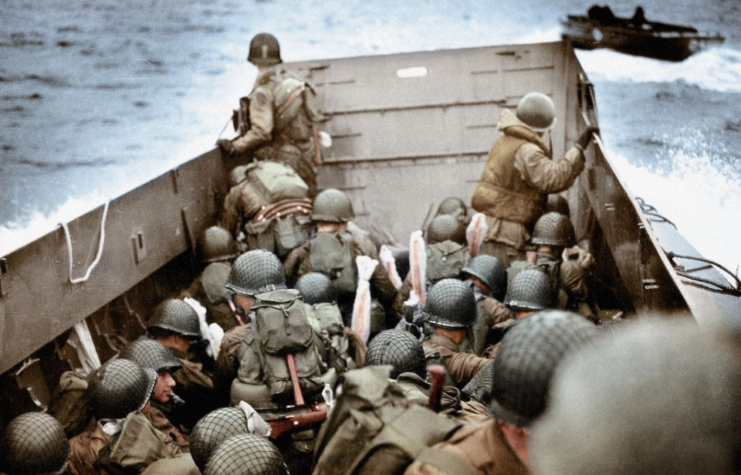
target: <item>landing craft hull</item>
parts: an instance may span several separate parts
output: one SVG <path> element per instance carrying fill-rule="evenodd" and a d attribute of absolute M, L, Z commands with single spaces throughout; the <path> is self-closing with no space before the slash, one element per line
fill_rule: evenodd
<path fill-rule="evenodd" d="M 587 123 L 598 124 L 593 89 L 567 42 L 437 51 L 289 63 L 284 67 L 303 72 L 315 86 L 332 118 L 325 128 L 335 139 L 318 174 L 320 188 L 337 187 L 351 195 L 361 227 L 382 231 L 402 246 L 443 198 L 456 195 L 468 202 L 498 132 L 495 125 L 501 108 L 514 107 L 523 95 L 536 89 L 552 96 L 560 119 L 553 133 L 554 156 L 561 156 Z M 225 163 L 215 149 L 110 202 L 102 256 L 87 282 L 71 285 L 67 242 L 60 228 L 0 259 L 0 370 L 2 374 L 0 422 L 7 422 L 13 415 L 45 405 L 62 371 L 79 366 L 77 354 L 67 341 L 72 326 L 86 320 L 102 361 L 143 332 L 145 320 L 156 303 L 186 287 L 198 271 L 193 257 L 196 237 L 217 219 L 227 188 L 227 172 L 235 163 Z M 683 254 L 697 254 L 675 229 L 648 220 L 620 179 L 599 141 L 587 151 L 587 169 L 567 194 L 577 232 L 590 247 L 597 260 L 592 279 L 594 297 L 601 308 L 620 310 L 632 315 L 654 310 L 678 317 L 693 317 L 702 325 L 738 325 L 739 298 L 712 292 L 678 275 L 663 249 Z M 102 206 L 69 223 L 74 277 L 81 276 L 96 257 L 101 233 Z M 706 280 L 724 281 L 713 268 L 692 271 Z M 678 261 L 689 270 L 691 261 Z"/>

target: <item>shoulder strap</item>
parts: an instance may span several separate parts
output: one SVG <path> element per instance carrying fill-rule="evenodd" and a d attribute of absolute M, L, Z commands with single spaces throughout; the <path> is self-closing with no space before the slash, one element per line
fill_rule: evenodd
<path fill-rule="evenodd" d="M 476 471 L 472 469 L 463 461 L 451 452 L 433 446 L 425 449 L 415 458 L 417 462 L 431 465 L 440 471 L 445 474 L 466 475 L 477 475 Z"/>

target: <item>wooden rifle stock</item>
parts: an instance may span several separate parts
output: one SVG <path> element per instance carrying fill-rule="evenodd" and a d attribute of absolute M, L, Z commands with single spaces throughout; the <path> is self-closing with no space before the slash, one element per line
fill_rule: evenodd
<path fill-rule="evenodd" d="M 290 353 L 286 355 L 286 361 L 291 379 L 293 385 L 294 393 L 294 397 L 295 405 L 298 407 L 304 406 L 305 402 L 299 382 L 299 377 L 298 379 L 294 355 Z"/>
<path fill-rule="evenodd" d="M 442 393 L 446 372 L 444 367 L 440 365 L 433 365 L 427 368 L 432 380 L 428 406 L 432 411 L 439 412 L 441 408 L 441 401 Z"/>
<path fill-rule="evenodd" d="M 273 440 L 277 439 L 283 434 L 299 428 L 322 423 L 327 419 L 327 409 L 325 403 L 317 403 L 310 411 L 280 418 L 274 420 L 268 421 L 272 428 L 269 438 Z"/>

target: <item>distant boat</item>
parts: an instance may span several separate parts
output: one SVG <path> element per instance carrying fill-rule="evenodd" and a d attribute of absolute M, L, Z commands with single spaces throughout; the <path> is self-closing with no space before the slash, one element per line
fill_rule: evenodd
<path fill-rule="evenodd" d="M 587 16 L 575 15 L 568 15 L 566 20 L 562 20 L 564 31 L 561 37 L 571 42 L 574 47 L 583 49 L 608 48 L 628 54 L 670 61 L 681 61 L 709 46 L 721 44 L 726 38 L 718 34 L 704 34 L 692 27 L 645 20 L 643 7 L 637 7 L 633 18 L 624 18 L 615 16 L 609 6 L 593 5 L 588 11 Z"/>

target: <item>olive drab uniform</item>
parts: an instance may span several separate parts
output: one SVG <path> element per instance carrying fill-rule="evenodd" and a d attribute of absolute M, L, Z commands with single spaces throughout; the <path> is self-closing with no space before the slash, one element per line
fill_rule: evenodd
<path fill-rule="evenodd" d="M 466 385 L 486 364 L 490 360 L 480 357 L 473 353 L 461 351 L 459 345 L 456 345 L 454 341 L 444 335 L 436 334 L 432 334 L 423 341 L 425 352 L 428 357 L 428 365 L 438 363 L 435 359 L 439 358 L 439 364 L 444 365 L 450 379 L 453 384 L 460 388 Z M 435 357 L 435 353 L 440 356 Z"/>
<path fill-rule="evenodd" d="M 497 127 L 503 134 L 495 143 L 491 150 L 480 180 L 472 197 L 472 207 L 486 216 L 487 230 L 481 252 L 497 257 L 506 268 L 513 259 L 525 257 L 521 254 L 529 239 L 532 226 L 544 211 L 548 193 L 557 193 L 570 187 L 584 168 L 584 155 L 576 146 L 569 149 L 562 159 L 554 162 L 551 156 L 551 150 L 532 128 L 521 121 L 508 109 L 503 109 Z"/>
<path fill-rule="evenodd" d="M 418 455 L 415 462 L 406 469 L 404 475 L 524 475 L 531 473 L 526 465 L 522 463 L 506 441 L 495 420 L 490 419 L 459 429 L 449 440 L 437 444 Z"/>
<path fill-rule="evenodd" d="M 173 391 L 185 401 L 185 407 L 172 415 L 174 419 L 188 429 L 192 428 L 201 417 L 217 407 L 218 403 L 212 378 L 204 369 L 203 364 L 194 360 L 194 354 L 186 353 L 171 348 L 172 354 L 181 362 L 182 367 L 171 374 L 177 385 Z"/>
<path fill-rule="evenodd" d="M 182 433 L 178 428 L 173 425 L 163 412 L 153 406 L 152 406 L 146 415 L 153 427 L 163 433 L 178 445 L 182 452 L 189 452 L 189 441 L 188 436 Z"/>
<path fill-rule="evenodd" d="M 476 298 L 477 306 L 477 317 L 472 328 L 472 333 L 471 337 L 472 345 L 472 349 L 475 354 L 481 356 L 489 343 L 488 339 L 491 331 L 495 329 L 497 325 L 514 318 L 513 313 L 501 302 L 491 297 L 485 296 L 477 286 L 473 286 L 474 294 Z"/>
<path fill-rule="evenodd" d="M 223 329 L 227 331 L 235 326 L 236 324 L 228 306 L 229 292 L 223 287 L 228 277 L 231 267 L 227 262 L 213 262 L 207 265 L 201 274 L 185 292 L 179 298 L 191 297 L 195 299 L 206 309 L 207 323 L 216 323 Z"/>
<path fill-rule="evenodd" d="M 563 260 L 545 253 L 537 253 L 536 265 L 544 269 L 549 276 L 554 286 L 554 292 L 558 295 L 557 304 L 557 308 L 564 309 L 576 312 L 592 321 L 597 318 L 587 302 L 588 298 L 588 289 L 584 278 L 582 266 L 575 260 Z"/>
<path fill-rule="evenodd" d="M 324 122 L 327 118 L 322 112 L 316 94 L 310 85 L 271 68 L 258 74 L 254 88 L 249 97 L 249 110 L 250 128 L 241 136 L 233 141 L 233 149 L 238 153 L 253 152 L 256 159 L 274 161 L 290 165 L 308 185 L 313 196 L 316 189 L 315 166 L 321 164 L 321 153 L 319 149 L 317 124 Z"/>
<path fill-rule="evenodd" d="M 230 391 L 232 382 L 237 376 L 238 362 L 237 351 L 245 335 L 249 333 L 251 328 L 251 323 L 248 321 L 242 325 L 236 326 L 224 334 L 221 344 L 219 352 L 214 369 L 214 382 L 218 400 L 223 405 L 228 404 L 230 399 Z"/>

